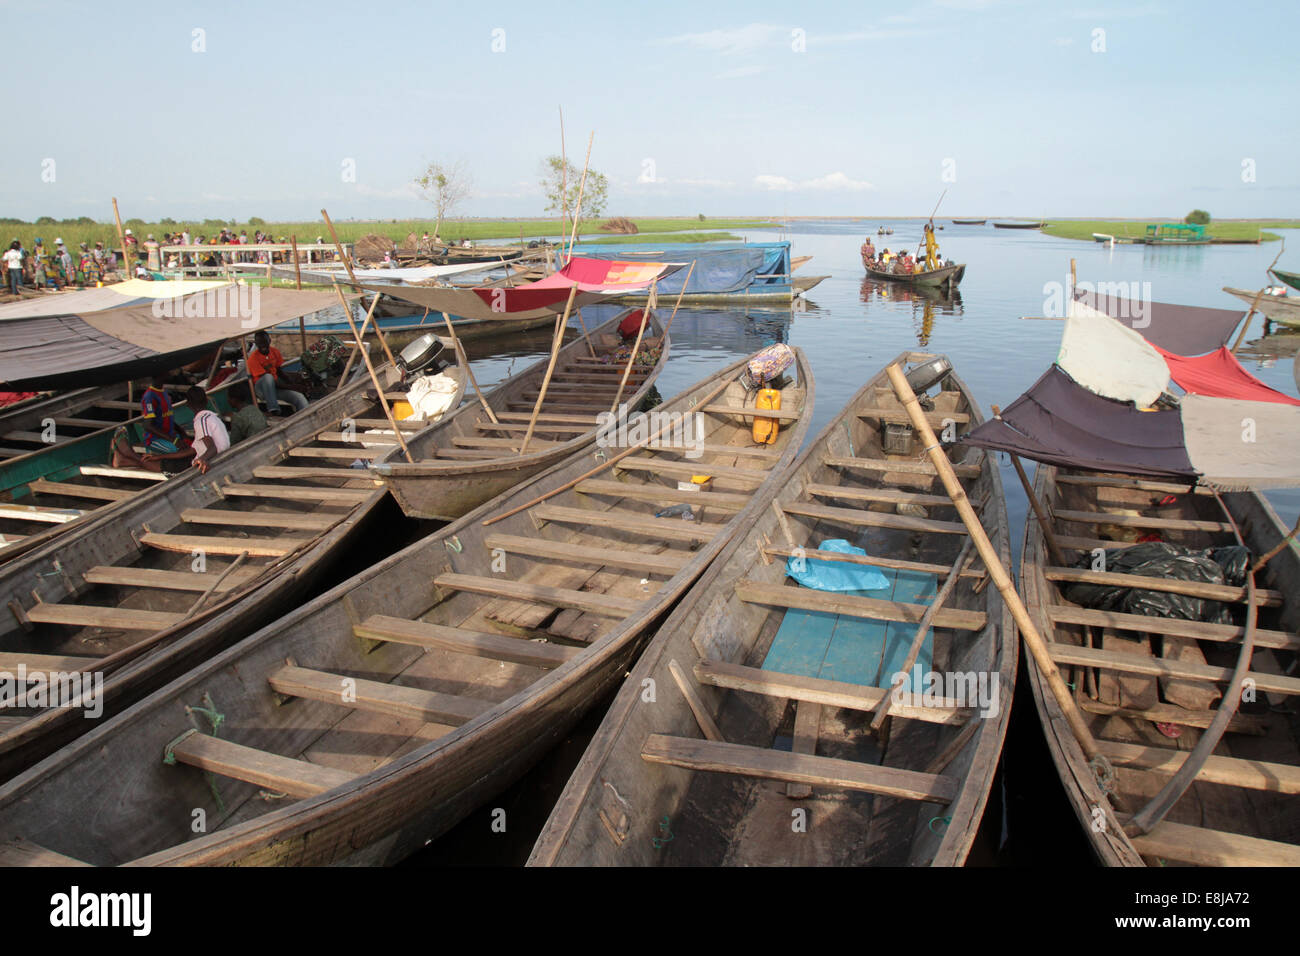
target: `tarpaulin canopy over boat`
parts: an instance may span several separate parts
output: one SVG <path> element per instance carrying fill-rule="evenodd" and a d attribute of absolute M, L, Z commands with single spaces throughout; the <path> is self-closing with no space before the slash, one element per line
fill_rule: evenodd
<path fill-rule="evenodd" d="M 101 287 L 68 292 L 48 294 L 37 299 L 28 299 L 0 306 L 0 321 L 103 311 L 138 304 L 148 304 L 160 299 L 169 299 L 232 285 L 228 280 L 208 280 L 158 281 L 133 279 Z"/>
<path fill-rule="evenodd" d="M 383 268 L 354 268 L 351 273 L 360 279 L 393 284 L 416 283 L 495 268 L 502 265 L 504 261 L 490 261 L 447 265 Z M 350 277 L 342 264 L 328 267 L 318 264 L 300 267 L 297 273 L 281 264 L 272 268 L 276 275 L 300 274 L 304 281 L 316 283 L 347 282 Z M 265 263 L 235 263 L 230 265 L 231 270 L 257 275 L 264 273 L 267 267 Z"/>
<path fill-rule="evenodd" d="M 226 340 L 280 324 L 339 304 L 335 292 L 303 291 L 221 284 L 187 295 L 110 309 L 11 320 L 5 324 L 0 342 L 0 381 L 10 388 L 62 388 L 104 384 L 171 369 L 211 353 L 214 346 Z"/>
<path fill-rule="evenodd" d="M 1080 291 L 1075 294 L 1076 300 L 1108 315 L 1137 332 L 1153 344 L 1180 355 L 1197 355 L 1213 351 L 1224 345 L 1244 316 L 1241 311 L 1154 302 L 1139 302 L 1093 292 Z"/>
<path fill-rule="evenodd" d="M 645 288 L 655 280 L 671 274 L 684 267 L 681 263 L 609 261 L 579 257 L 573 259 L 561 270 L 536 282 L 509 288 L 466 289 L 396 286 L 362 282 L 362 287 L 368 291 L 384 293 L 438 313 L 442 312 L 470 319 L 518 319 L 538 317 L 563 312 L 571 290 L 576 284 L 575 308 Z"/>
<path fill-rule="evenodd" d="M 791 281 L 790 242 L 774 242 L 725 245 L 673 244 L 636 244 L 631 246 L 620 244 L 608 251 L 597 248 L 580 248 L 581 254 L 586 257 L 648 263 L 652 260 L 694 263 L 685 294 L 691 295 L 732 293 L 746 289 L 765 276 L 778 277 L 783 284 Z M 675 296 L 681 292 L 687 273 L 682 271 L 672 276 L 667 276 L 659 283 L 658 290 L 661 295 Z"/>
<path fill-rule="evenodd" d="M 1249 372 L 1225 346 L 1205 355 L 1191 357 L 1178 355 L 1156 347 L 1168 365 L 1173 381 L 1188 393 L 1221 398 L 1230 398 L 1261 402 L 1275 402 L 1300 406 L 1300 399 L 1293 398 L 1267 385 Z"/>

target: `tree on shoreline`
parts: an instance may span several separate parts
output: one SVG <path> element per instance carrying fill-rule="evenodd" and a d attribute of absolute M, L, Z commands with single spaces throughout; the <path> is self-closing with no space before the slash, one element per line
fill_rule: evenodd
<path fill-rule="evenodd" d="M 604 211 L 608 200 L 608 178 L 595 170 L 588 169 L 584 188 L 582 181 L 582 171 L 571 162 L 566 163 L 560 155 L 551 155 L 543 161 L 541 185 L 547 200 L 546 211 L 567 213 L 581 221 L 599 218 Z M 581 209 L 577 210 L 579 192 L 581 192 Z M 568 227 L 562 222 L 562 229 Z"/>
<path fill-rule="evenodd" d="M 1202 225 L 1208 225 L 1211 221 L 1211 217 L 1209 213 L 1200 209 L 1195 209 L 1185 217 L 1185 222 L 1189 224 Z"/>
<path fill-rule="evenodd" d="M 435 235 L 439 234 L 441 223 L 445 217 L 469 196 L 472 185 L 472 181 L 464 164 L 459 162 L 453 165 L 434 162 L 430 162 L 421 175 L 415 178 L 414 183 L 423 197 L 434 205 L 436 212 Z"/>

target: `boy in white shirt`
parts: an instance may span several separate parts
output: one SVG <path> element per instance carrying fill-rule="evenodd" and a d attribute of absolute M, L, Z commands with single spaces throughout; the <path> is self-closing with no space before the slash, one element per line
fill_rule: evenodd
<path fill-rule="evenodd" d="M 194 454 L 193 466 L 198 467 L 202 473 L 206 473 L 213 457 L 230 448 L 230 439 L 227 429 L 218 415 L 208 408 L 208 399 L 205 390 L 200 386 L 194 385 L 187 392 L 187 405 L 196 412 L 192 425 L 194 436 L 193 448 Z"/>

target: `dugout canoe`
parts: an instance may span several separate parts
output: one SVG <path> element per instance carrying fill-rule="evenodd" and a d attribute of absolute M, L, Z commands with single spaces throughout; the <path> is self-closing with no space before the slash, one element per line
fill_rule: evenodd
<path fill-rule="evenodd" d="M 1276 279 L 1296 290 L 1300 290 L 1300 273 L 1296 273 L 1272 268 L 1269 271 Z"/>
<path fill-rule="evenodd" d="M 863 264 L 868 276 L 872 279 L 921 286 L 942 288 L 951 294 L 964 277 L 965 264 L 957 264 L 932 270 L 923 270 L 907 274 L 896 274 L 870 265 L 864 255 Z"/>
<path fill-rule="evenodd" d="M 627 362 L 613 362 L 611 356 L 621 341 L 616 329 L 626 316 L 640 309 L 629 309 L 590 331 L 591 348 L 582 335 L 559 350 L 535 429 L 526 449 L 522 443 L 550 362 L 549 356 L 500 384 L 484 397 L 493 414 L 489 416 L 479 401 L 470 401 L 409 444 L 415 463 L 392 459 L 374 466 L 373 473 L 382 479 L 407 516 L 452 521 L 571 455 L 595 439 L 599 413 L 610 411 Z M 633 411 L 641 404 L 666 363 L 669 352 L 669 339 L 652 310 L 642 348 L 662 348 L 655 365 L 633 367 L 619 402 Z"/>
<path fill-rule="evenodd" d="M 993 224 L 994 228 L 1003 229 L 1041 229 L 1046 223 L 1042 221 L 1030 222 L 995 222 Z"/>
<path fill-rule="evenodd" d="M 927 606 L 964 555 L 965 529 L 915 439 L 907 454 L 886 453 L 883 432 L 908 420 L 883 371 L 862 388 L 794 463 L 770 507 L 757 511 L 656 635 L 625 682 L 554 809 L 530 857 L 530 865 L 959 865 L 965 860 L 985 808 L 1006 730 L 1016 672 L 1017 632 L 1006 607 L 977 560 L 964 570 L 937 614 L 914 670 L 903 666 Z M 876 734 L 870 720 L 898 671 L 985 675 L 985 687 L 998 689 L 987 718 L 944 695 L 928 702 L 893 703 Z M 1007 516 L 998 470 L 992 455 L 959 448 L 954 466 L 1004 563 L 1010 556 Z M 885 575 L 887 589 L 834 593 L 787 583 L 787 559 L 874 569 Z M 982 418 L 962 380 L 953 375 L 933 397 L 929 420 L 963 433 Z M 829 539 L 846 539 L 868 552 L 860 558 L 821 547 Z M 935 356 L 908 351 L 895 362 L 929 361 Z M 654 703 L 643 702 L 646 687 L 654 687 Z M 791 825 L 800 808 L 807 827 Z"/>
<path fill-rule="evenodd" d="M 985 225 L 987 221 L 986 219 L 952 219 L 951 222 L 956 225 Z"/>
<path fill-rule="evenodd" d="M 1251 305 L 1273 322 L 1290 327 L 1300 327 L 1300 296 L 1273 295 L 1267 294 L 1260 295 L 1256 304 L 1256 292 L 1228 287 L 1222 287 L 1224 291 Z"/>
<path fill-rule="evenodd" d="M 558 743 L 583 713 L 621 681 L 644 639 L 749 516 L 767 509 L 807 431 L 815 385 L 799 350 L 782 393 L 775 444 L 755 446 L 750 432 L 758 410 L 738 379 L 747 362 L 737 362 L 660 406 L 667 414 L 703 416 L 704 438 L 700 459 L 687 459 L 682 445 L 635 450 L 617 462 L 582 450 L 528 484 L 392 556 L 224 652 L 0 788 L 0 863 L 69 858 L 102 865 L 390 863 L 412 853 L 501 791 Z M 700 473 L 712 475 L 713 487 L 680 492 L 677 482 Z M 695 520 L 655 514 L 677 503 L 695 507 Z"/>
<path fill-rule="evenodd" d="M 0 588 L 8 603 L 0 614 L 0 693 L 17 694 L 16 675 L 102 674 L 100 699 L 106 713 L 114 712 L 211 656 L 301 600 L 366 527 L 384 496 L 382 485 L 352 463 L 389 454 L 397 446 L 367 376 L 214 458 L 206 474 L 190 469 L 106 510 L 68 536 L 0 566 Z M 11 699 L 0 713 L 0 778 L 8 777 L 94 725 L 77 709 L 48 708 L 29 698 L 26 709 Z M 390 365 L 378 371 L 389 388 L 402 380 Z M 426 423 L 401 423 L 414 436 Z M 450 369 L 464 391 L 463 369 Z"/>
<path fill-rule="evenodd" d="M 1300 742 L 1289 705 L 1300 691 L 1293 667 L 1300 644 L 1300 552 L 1292 542 L 1256 574 L 1258 619 L 1249 676 L 1255 685 L 1252 701 L 1243 701 L 1214 752 L 1184 795 L 1146 836 L 1126 835 L 1032 657 L 1026 657 L 1029 682 L 1050 752 L 1073 810 L 1100 862 L 1109 866 L 1176 865 L 1227 866 L 1300 865 Z M 1116 771 L 1111 785 L 1130 814 L 1144 806 L 1179 767 L 1213 717 L 1220 696 L 1239 656 L 1245 597 L 1242 588 L 1157 578 L 1136 578 L 1145 589 L 1224 600 L 1232 608 L 1234 624 L 1218 624 L 1094 610 L 1078 606 L 1064 596 L 1064 587 L 1095 572 L 1052 566 L 1039 524 L 1029 517 L 1019 577 L 1022 594 L 1100 748 Z M 1067 560 L 1129 545 L 1139 534 L 1156 533 L 1167 542 L 1199 549 L 1235 544 L 1231 517 L 1255 559 L 1275 546 L 1289 533 L 1269 503 L 1256 492 L 1222 493 L 1226 514 L 1210 491 L 1182 484 L 1068 470 L 1039 464 L 1033 489 L 1053 517 L 1052 529 Z M 1177 726 L 1179 737 L 1170 738 L 1156 724 Z"/>

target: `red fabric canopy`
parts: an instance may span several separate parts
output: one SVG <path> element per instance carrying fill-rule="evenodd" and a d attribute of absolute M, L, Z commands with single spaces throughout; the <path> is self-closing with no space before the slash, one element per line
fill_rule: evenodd
<path fill-rule="evenodd" d="M 1152 346 L 1166 359 L 1173 380 L 1188 393 L 1212 397 L 1281 403 L 1300 406 L 1300 399 L 1293 398 L 1268 386 L 1245 369 L 1226 346 L 1202 356 L 1181 356 L 1168 351 L 1152 342 Z"/>

